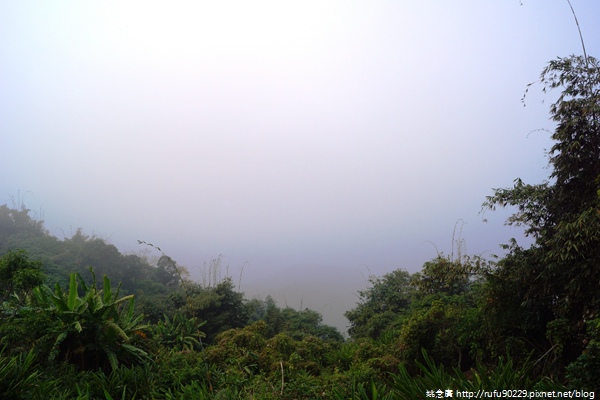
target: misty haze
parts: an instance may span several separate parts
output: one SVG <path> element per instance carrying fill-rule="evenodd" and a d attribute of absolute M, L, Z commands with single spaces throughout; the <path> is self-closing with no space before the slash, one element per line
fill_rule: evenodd
<path fill-rule="evenodd" d="M 62 287 L 66 298 L 82 295 L 85 284 L 69 274 L 78 272 L 89 285 L 92 266 L 100 291 L 105 273 L 115 291 L 121 281 L 122 296 L 135 295 L 135 310 L 147 318 L 150 329 L 131 329 L 146 338 L 157 334 L 158 325 L 193 320 L 209 349 L 223 338 L 266 320 L 265 341 L 284 334 L 301 343 L 306 337 L 290 333 L 304 323 L 311 335 L 352 346 L 364 339 L 396 344 L 404 352 L 391 362 L 419 359 L 423 342 L 466 337 L 464 332 L 413 343 L 407 327 L 419 318 L 442 304 L 450 321 L 453 310 L 494 295 L 464 295 L 487 285 L 487 279 L 519 252 L 547 242 L 531 217 L 521 224 L 505 224 L 522 204 L 499 196 L 496 188 L 514 188 L 519 183 L 561 185 L 552 149 L 562 139 L 553 135 L 562 120 L 548 112 L 566 83 L 545 92 L 540 72 L 551 60 L 581 53 L 584 38 L 588 66 L 599 52 L 598 3 L 554 1 L 419 2 L 269 1 L 245 2 L 23 2 L 10 0 L 0 3 L 0 170 L 1 208 L 0 256 L 8 266 L 39 262 L 44 278 L 18 296 L 18 284 L 4 284 L 6 309 L 14 296 L 30 299 L 42 284 Z M 577 336 L 595 344 L 584 326 L 598 315 L 592 310 L 559 310 L 540 304 L 540 315 L 559 315 L 570 323 L 546 320 L 539 341 L 501 339 L 479 346 L 448 344 L 448 354 L 435 350 L 439 362 L 465 370 L 486 361 L 491 366 L 512 342 L 516 363 L 529 346 L 541 353 L 563 346 L 558 338 L 576 336 L 563 326 L 577 326 Z M 272 373 L 274 393 L 285 392 L 280 381 L 294 361 L 273 358 L 268 365 L 259 354 L 253 364 L 248 361 L 245 380 Z M 432 283 L 440 270 L 466 278 L 447 292 L 449 300 L 432 300 Z M 584 345 L 552 356 L 561 363 L 546 367 L 565 383 L 565 368 L 583 352 Z M 66 347 L 77 341 L 48 343 L 47 359 L 69 362 Z M 362 383 L 398 369 L 377 360 L 372 375 L 352 375 Z M 114 358 L 106 354 L 106 363 L 76 365 L 84 370 L 112 371 Z M 528 310 L 505 317 L 526 320 Z M 381 295 L 381 309 L 367 307 Z M 361 364 L 351 360 L 330 370 Z M 328 374 L 311 370 L 303 364 L 313 377 Z M 29 349 L 21 342 L 7 348 Z M 539 293 L 558 293 L 545 286 Z M 536 205 L 543 213 L 554 208 Z M 595 81 L 588 86 L 594 99 Z M 527 303 L 515 294 L 515 304 Z M 0 281 L 12 282 L 8 272 Z"/>

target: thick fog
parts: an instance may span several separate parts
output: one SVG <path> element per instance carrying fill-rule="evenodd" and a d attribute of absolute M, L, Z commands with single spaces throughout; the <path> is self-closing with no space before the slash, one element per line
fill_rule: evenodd
<path fill-rule="evenodd" d="M 548 106 L 554 97 L 533 84 L 523 104 L 521 99 L 528 84 L 535 81 L 548 61 L 582 51 L 577 27 L 567 1 L 306 1 L 34 2 L 0 1 L 0 186 L 3 205 L 18 197 L 59 237 L 70 237 L 76 228 L 105 238 L 124 252 L 145 252 L 138 239 L 156 244 L 199 279 L 212 260 L 221 255 L 222 275 L 228 273 L 247 297 L 272 295 L 281 306 L 308 307 L 324 314 L 325 322 L 346 330 L 343 312 L 353 307 L 370 274 L 380 275 L 401 267 L 413 272 L 441 252 L 451 254 L 453 233 L 465 241 L 467 253 L 492 257 L 512 236 L 526 244 L 520 229 L 502 226 L 508 211 L 480 214 L 482 203 L 495 187 L 509 187 L 517 176 L 530 183 L 540 182 L 549 175 L 545 150 L 550 148 Z M 600 2 L 572 0 L 589 54 L 598 55 Z"/>

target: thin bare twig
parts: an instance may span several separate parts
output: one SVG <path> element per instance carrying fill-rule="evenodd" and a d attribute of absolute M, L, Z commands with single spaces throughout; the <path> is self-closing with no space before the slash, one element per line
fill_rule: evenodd
<path fill-rule="evenodd" d="M 283 395 L 284 387 L 284 372 L 283 363 L 284 362 L 280 361 L 281 373 L 281 389 L 280 394 Z"/>
<path fill-rule="evenodd" d="M 586 67 L 588 64 L 588 59 L 584 41 L 580 27 L 576 14 L 570 0 L 567 0 L 575 20 L 579 34 L 582 46 L 584 56 L 586 64 Z"/>

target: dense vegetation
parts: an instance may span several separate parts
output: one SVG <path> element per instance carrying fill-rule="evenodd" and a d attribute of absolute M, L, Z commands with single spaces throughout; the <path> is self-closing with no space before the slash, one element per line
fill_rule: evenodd
<path fill-rule="evenodd" d="M 108 399 L 116 398 L 211 399 L 410 399 L 426 397 L 427 391 L 444 389 L 600 390 L 600 172 L 600 63 L 591 57 L 572 56 L 550 62 L 540 77 L 544 90 L 561 89 L 559 98 L 549 109 L 556 126 L 549 158 L 551 173 L 548 181 L 529 185 L 517 179 L 512 188 L 497 189 L 483 204 L 485 209 L 510 206 L 517 210 L 507 223 L 522 225 L 535 242 L 525 249 L 513 239 L 506 245 L 507 255 L 500 259 L 488 260 L 464 254 L 460 241 L 456 243 L 456 254 L 437 256 L 412 275 L 402 269 L 371 279 L 369 289 L 359 292 L 360 302 L 346 313 L 350 326 L 347 340 L 334 328 L 323 324 L 319 312 L 279 307 L 272 298 L 247 300 L 228 277 L 218 279 L 219 259 L 212 261 L 208 279 L 201 283 L 191 281 L 186 270 L 165 254 L 154 260 L 138 255 L 125 255 L 102 239 L 77 232 L 70 238 L 60 240 L 49 234 L 25 207 L 0 206 L 0 392 L 5 398 Z"/>

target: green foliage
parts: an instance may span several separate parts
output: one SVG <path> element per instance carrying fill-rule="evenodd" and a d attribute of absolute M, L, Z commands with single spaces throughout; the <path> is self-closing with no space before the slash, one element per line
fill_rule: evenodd
<path fill-rule="evenodd" d="M 467 292 L 476 284 L 481 281 L 482 274 L 487 271 L 492 267 L 491 263 L 477 256 L 462 256 L 454 261 L 451 257 L 445 257 L 441 254 L 433 260 L 425 263 L 421 272 L 413 274 L 412 283 L 419 290 L 415 293 L 421 296 L 443 293 L 449 295 L 458 295 Z"/>
<path fill-rule="evenodd" d="M 376 340 L 385 330 L 399 327 L 398 319 L 401 315 L 410 305 L 414 291 L 411 283 L 410 274 L 404 270 L 396 270 L 380 278 L 372 276 L 368 279 L 372 286 L 364 291 L 359 291 L 360 302 L 356 308 L 345 313 L 346 318 L 351 322 L 349 332 L 352 338 L 368 337 Z"/>
<path fill-rule="evenodd" d="M 508 220 L 508 224 L 525 225 L 526 233 L 535 237 L 535 243 L 530 249 L 524 250 L 514 244 L 509 247 L 510 253 L 493 278 L 491 294 L 497 317 L 499 304 L 513 307 L 503 312 L 514 315 L 521 314 L 523 327 L 516 334 L 535 344 L 535 350 L 545 357 L 546 368 L 561 376 L 564 367 L 581 355 L 588 341 L 585 321 L 597 317 L 600 306 L 600 295 L 597 289 L 600 273 L 600 62 L 592 57 L 571 56 L 551 61 L 542 72 L 540 80 L 544 90 L 562 89 L 558 99 L 550 107 L 550 115 L 557 125 L 552 137 L 555 143 L 550 150 L 551 181 L 535 185 L 526 184 L 517 179 L 513 188 L 496 189 L 493 196 L 489 196 L 484 204 L 485 208 L 513 206 L 518 210 Z M 510 304 L 496 296 L 507 296 L 503 289 L 511 293 Z"/>
<path fill-rule="evenodd" d="M 57 283 L 54 292 L 47 285 L 34 289 L 34 296 L 40 311 L 49 314 L 52 318 L 60 322 L 59 330 L 50 334 L 55 337 L 50 359 L 57 358 L 77 365 L 82 369 L 106 369 L 110 366 L 114 371 L 120 362 L 133 363 L 145 360 L 147 356 L 145 352 L 130 344 L 132 333 L 146 329 L 141 323 L 142 315 L 134 315 L 134 306 L 133 295 L 118 298 L 118 291 L 113 294 L 109 278 L 104 276 L 102 289 L 98 290 L 95 280 L 92 285 L 88 285 L 79 274 L 71 274 L 68 292 L 63 291 Z M 83 297 L 78 294 L 79 285 L 83 291 Z M 128 307 L 122 307 L 127 301 Z"/>
<path fill-rule="evenodd" d="M 192 381 L 191 383 L 181 386 L 177 391 L 173 391 L 169 390 L 168 392 L 164 394 L 164 399 L 169 400 L 194 400 L 196 399 L 201 400 L 215 398 L 211 394 L 210 388 L 201 384 L 196 381 Z M 218 397 L 224 399 L 231 398 L 236 398 L 234 397 L 227 397 L 222 394 Z"/>
<path fill-rule="evenodd" d="M 410 316 L 400 330 L 398 344 L 403 360 L 408 363 L 420 358 L 421 353 L 424 348 L 444 365 L 453 365 L 463 369 L 471 366 L 476 358 L 482 341 L 480 327 L 481 316 L 479 310 L 463 295 L 448 296 L 444 294 L 432 295 L 425 301 L 416 306 Z"/>
<path fill-rule="evenodd" d="M 179 284 L 180 280 L 180 275 L 177 269 L 176 263 L 169 257 L 163 254 L 159 259 L 157 263 L 157 267 L 154 276 L 156 280 L 166 286 L 175 286 Z"/>
<path fill-rule="evenodd" d="M 310 336 L 315 336 L 321 339 L 329 341 L 343 341 L 343 336 L 336 328 L 323 324 L 321 314 L 313 310 L 308 309 L 300 310 L 296 310 L 290 307 L 279 308 L 271 296 L 267 296 L 265 300 L 253 299 L 245 303 L 246 312 L 249 322 L 261 320 L 265 321 L 267 328 L 266 336 L 270 338 L 280 333 L 284 333 L 297 340 L 301 340 L 305 337 Z"/>
<path fill-rule="evenodd" d="M 156 358 L 156 376 L 158 381 L 154 385 L 153 391 L 157 393 L 156 398 L 161 398 L 164 396 L 158 393 L 176 393 L 186 386 L 194 382 L 198 382 L 209 387 L 210 387 L 218 374 L 217 370 L 206 362 L 204 353 L 192 351 L 169 351 L 167 352 L 160 352 Z"/>
<path fill-rule="evenodd" d="M 572 363 L 567 368 L 567 377 L 570 387 L 579 389 L 592 390 L 597 392 L 600 391 L 600 382 L 598 379 L 598 371 L 600 371 L 600 318 L 596 318 L 587 322 L 587 330 L 589 341 L 583 353 Z"/>
<path fill-rule="evenodd" d="M 469 368 L 476 360 L 481 358 L 485 348 L 485 334 L 481 309 L 484 293 L 485 275 L 494 265 L 478 257 L 472 257 L 460 254 L 457 260 L 440 255 L 424 265 L 422 272 L 411 275 L 402 270 L 397 270 L 380 278 L 370 278 L 373 286 L 367 290 L 359 293 L 363 301 L 354 309 L 345 314 L 351 323 L 350 333 L 353 339 L 368 338 L 376 340 L 386 350 L 361 358 L 366 362 L 373 366 L 375 371 L 386 371 L 401 360 L 410 364 L 421 356 L 421 350 L 425 349 L 443 364 Z"/>
<path fill-rule="evenodd" d="M 41 263 L 37 261 L 30 261 L 27 253 L 23 250 L 10 250 L 0 258 L 0 346 L 9 346 L 6 352 L 17 353 L 28 350 L 38 337 L 42 335 L 41 331 L 49 326 L 48 319 L 34 315 L 25 321 L 20 315 L 20 310 L 27 308 L 33 288 L 43 283 L 43 275 L 41 271 Z"/>
<path fill-rule="evenodd" d="M 155 341 L 160 345 L 172 350 L 183 351 L 202 350 L 201 338 L 206 336 L 198 329 L 207 322 L 198 323 L 197 318 L 185 318 L 181 313 L 176 313 L 171 320 L 166 314 L 163 320 L 159 321 L 152 329 L 152 334 Z"/>
<path fill-rule="evenodd" d="M 79 228 L 72 237 L 61 242 L 61 253 L 54 256 L 53 261 L 67 267 L 69 271 L 83 273 L 92 267 L 97 274 L 110 276 L 113 280 L 121 282 L 123 289 L 131 293 L 138 282 L 153 278 L 156 270 L 139 257 L 135 255 L 122 255 L 115 246 L 98 237 L 85 235 Z"/>
<path fill-rule="evenodd" d="M 520 368 L 516 368 L 512 360 L 500 357 L 493 368 L 480 363 L 466 374 L 457 367 L 448 372 L 443 365 L 437 365 L 425 350 L 422 355 L 423 362 L 417 362 L 419 373 L 411 374 L 405 366 L 401 365 L 397 374 L 392 374 L 393 382 L 391 387 L 396 399 L 412 399 L 425 397 L 435 388 L 450 388 L 455 391 L 475 393 L 480 390 L 492 391 L 512 390 L 516 389 L 529 391 L 533 390 L 544 391 L 565 391 L 567 388 L 548 379 L 531 379 L 531 373 L 534 363 L 528 361 Z"/>
<path fill-rule="evenodd" d="M 37 380 L 40 376 L 40 372 L 36 370 L 34 361 L 35 357 L 34 351 L 29 351 L 28 353 L 15 356 L 6 356 L 0 352 L 0 392 L 4 398 L 19 399 L 26 399 L 30 397 L 34 390 L 35 384 Z"/>
<path fill-rule="evenodd" d="M 59 283 L 64 284 L 68 283 L 68 274 L 72 272 L 85 273 L 90 266 L 99 274 L 107 274 L 114 280 L 121 281 L 123 290 L 131 292 L 141 280 L 155 279 L 157 269 L 150 265 L 148 261 L 136 255 L 122 255 L 115 246 L 109 244 L 104 240 L 95 236 L 85 235 L 80 228 L 71 237 L 60 240 L 50 234 L 44 229 L 43 221 L 37 221 L 29 215 L 29 210 L 23 206 L 19 209 L 12 209 L 3 204 L 0 208 L 0 254 L 10 250 L 23 249 L 32 257 L 40 261 L 44 272 L 48 277 L 51 284 Z"/>
<path fill-rule="evenodd" d="M 300 310 L 295 310 L 289 307 L 285 307 L 281 312 L 281 321 L 282 319 L 281 333 L 285 333 L 295 339 L 300 340 L 308 336 L 313 336 L 324 340 L 333 341 L 342 341 L 343 337 L 336 328 L 322 324 L 322 318 L 321 314 L 313 310 L 308 309 Z"/>
<path fill-rule="evenodd" d="M 136 308 L 140 313 L 144 315 L 145 320 L 150 323 L 156 323 L 163 318 L 164 315 L 171 317 L 176 313 L 177 306 L 173 300 L 171 294 L 170 289 L 159 283 L 148 279 L 141 281 L 137 284 L 135 296 L 136 300 Z"/>
<path fill-rule="evenodd" d="M 211 343 L 218 334 L 227 330 L 244 326 L 248 319 L 244 305 L 244 300 L 243 293 L 235 291 L 231 278 L 226 278 L 214 287 L 205 287 L 195 284 L 189 285 L 188 299 L 188 303 L 179 309 L 188 317 L 197 317 L 201 320 L 209 322 L 203 328 L 206 335 L 207 342 Z"/>
<path fill-rule="evenodd" d="M 339 385 L 333 388 L 332 393 L 332 399 L 337 400 L 379 400 L 377 399 L 386 400 L 393 400 L 397 398 L 393 393 L 389 393 L 389 389 L 386 388 L 385 385 L 378 384 L 372 381 L 369 385 L 353 382 L 349 388 L 344 387 Z"/>
<path fill-rule="evenodd" d="M 540 263 L 537 259 L 539 253 L 532 249 L 524 249 L 516 244 L 513 239 L 510 245 L 504 246 L 509 252 L 506 257 L 499 261 L 496 267 L 486 274 L 486 284 L 483 288 L 482 324 L 487 333 L 486 350 L 489 358 L 494 358 L 508 353 L 515 361 L 527 358 L 532 348 L 543 348 L 547 346 L 546 329 L 547 321 L 553 317 L 548 304 L 542 299 L 527 295 L 532 285 L 532 275 L 540 273 Z"/>
<path fill-rule="evenodd" d="M 0 301 L 6 301 L 11 294 L 16 293 L 20 295 L 24 295 L 31 291 L 33 288 L 42 284 L 44 279 L 41 269 L 41 262 L 37 261 L 31 261 L 28 256 L 25 250 L 8 250 L 0 259 Z"/>
<path fill-rule="evenodd" d="M 48 233 L 44 230 L 42 221 L 36 221 L 29 216 L 29 210 L 23 204 L 18 208 L 10 208 L 5 204 L 0 207 L 0 251 L 4 252 L 4 251 L 14 247 L 9 246 L 9 239 L 18 237 L 21 240 L 39 237 Z"/>

